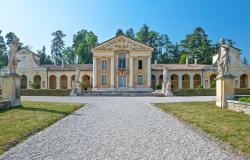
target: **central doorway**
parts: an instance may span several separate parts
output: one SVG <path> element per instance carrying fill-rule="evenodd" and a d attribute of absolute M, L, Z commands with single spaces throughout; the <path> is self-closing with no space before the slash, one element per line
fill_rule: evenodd
<path fill-rule="evenodd" d="M 118 76 L 118 87 L 121 88 L 126 88 L 126 76 L 120 76 L 122 75 Z"/>

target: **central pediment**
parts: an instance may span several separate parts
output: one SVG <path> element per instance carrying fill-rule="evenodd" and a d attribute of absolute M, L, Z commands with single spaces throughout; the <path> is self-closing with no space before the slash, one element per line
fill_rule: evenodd
<path fill-rule="evenodd" d="M 137 41 L 124 36 L 119 36 L 111 39 L 102 43 L 95 47 L 91 49 L 93 53 L 93 51 L 110 51 L 123 50 L 127 50 L 144 51 L 148 51 L 152 52 L 154 50 L 153 48 L 146 45 Z"/>

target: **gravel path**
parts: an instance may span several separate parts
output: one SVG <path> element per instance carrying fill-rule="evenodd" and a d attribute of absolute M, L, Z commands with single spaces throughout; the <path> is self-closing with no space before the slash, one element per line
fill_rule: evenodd
<path fill-rule="evenodd" d="M 57 160 L 79 159 L 94 160 L 98 159 L 102 160 L 119 159 L 150 159 L 154 160 L 161 159 L 167 160 L 192 159 L 212 160 L 227 159 L 238 159 L 234 155 L 220 148 L 220 146 L 201 135 L 169 115 L 150 105 L 150 103 L 163 102 L 186 101 L 205 101 L 214 100 L 214 97 L 175 97 L 171 98 L 153 97 L 60 97 L 21 97 L 25 100 L 42 101 L 77 102 L 88 103 L 88 106 L 80 110 L 33 136 L 23 143 L 15 147 L 2 156 L 0 159 L 13 160 L 29 160 L 34 159 Z"/>

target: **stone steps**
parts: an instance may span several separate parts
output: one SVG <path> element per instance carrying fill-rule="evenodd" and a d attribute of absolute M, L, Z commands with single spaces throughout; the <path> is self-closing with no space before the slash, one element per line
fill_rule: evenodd
<path fill-rule="evenodd" d="M 78 96 L 115 96 L 130 97 L 164 97 L 164 94 L 160 93 L 156 93 L 142 92 L 84 92 Z"/>

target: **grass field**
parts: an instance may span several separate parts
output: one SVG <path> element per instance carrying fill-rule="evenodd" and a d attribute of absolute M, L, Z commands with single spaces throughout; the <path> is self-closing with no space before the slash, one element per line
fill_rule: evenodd
<path fill-rule="evenodd" d="M 22 102 L 22 106 L 13 109 L 5 110 L 0 110 L 0 154 L 1 154 L 16 144 L 37 132 L 45 128 L 66 116 L 84 106 L 81 104 L 71 104 L 61 103 L 39 102 Z"/>
<path fill-rule="evenodd" d="M 215 102 L 189 102 L 187 103 L 174 103 L 160 104 L 156 104 L 156 106 L 169 113 L 194 126 L 200 128 L 207 133 L 219 139 L 244 153 L 250 156 L 250 116 L 245 114 L 227 110 L 225 109 L 221 109 L 215 106 Z"/>

